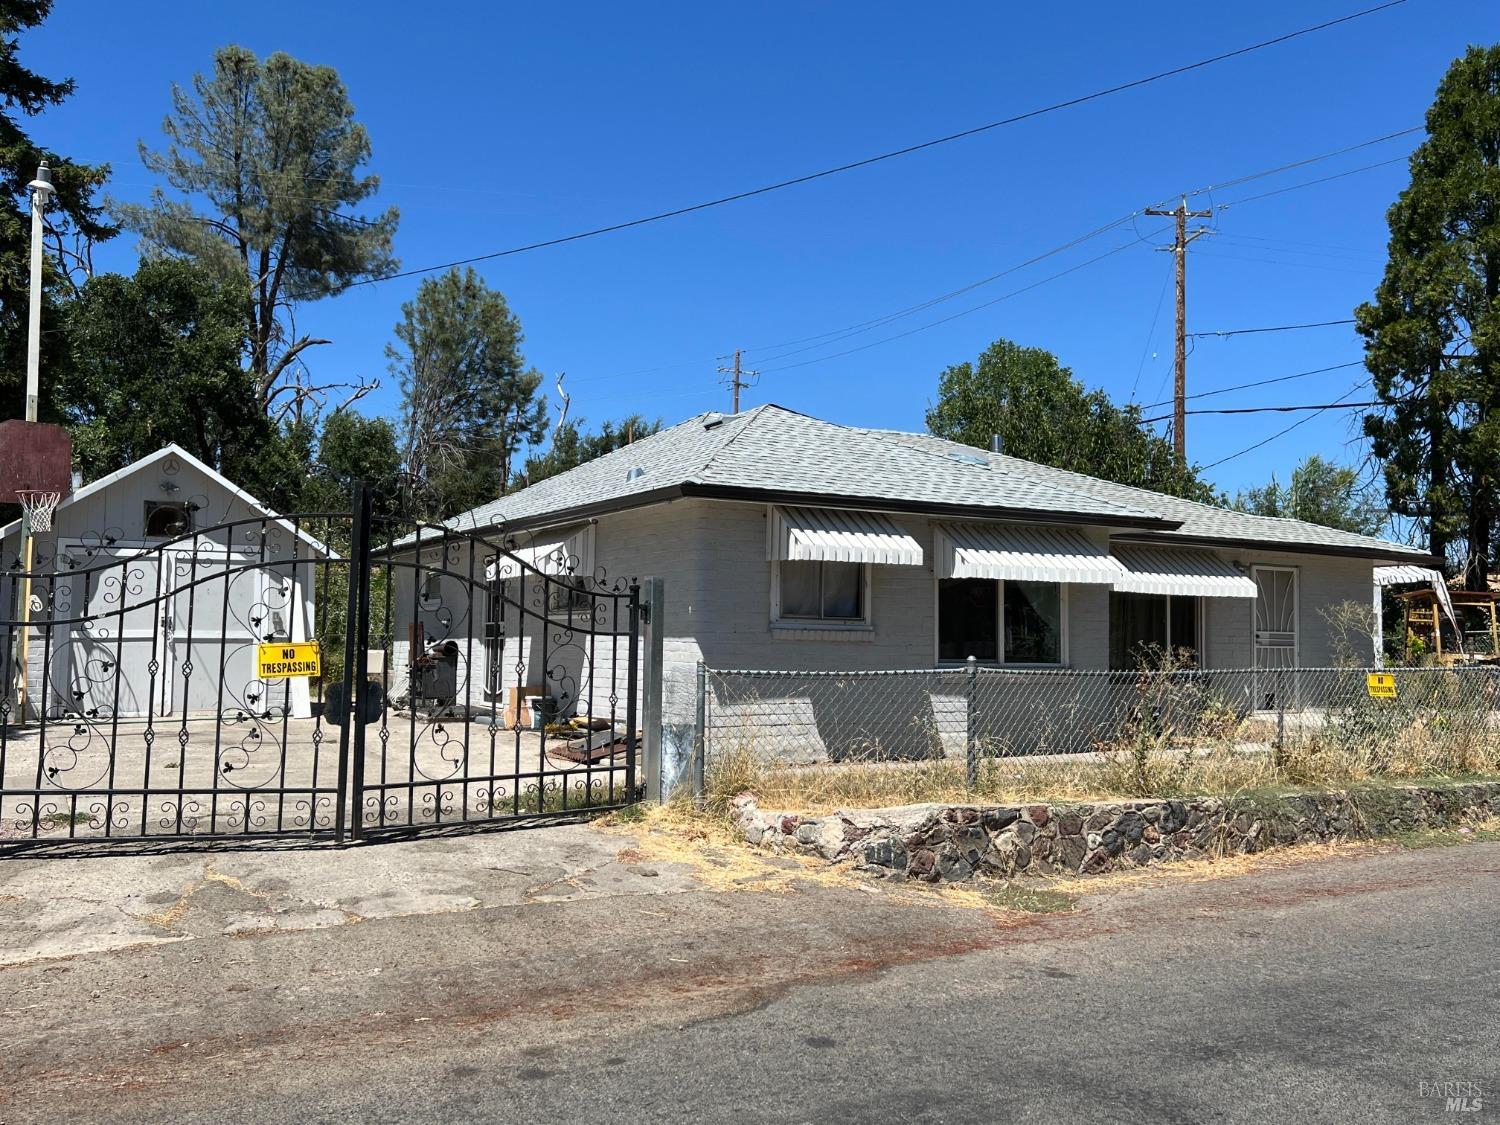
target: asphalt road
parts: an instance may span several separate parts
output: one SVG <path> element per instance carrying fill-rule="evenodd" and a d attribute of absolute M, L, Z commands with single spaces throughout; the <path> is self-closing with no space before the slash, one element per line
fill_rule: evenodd
<path fill-rule="evenodd" d="M 1206 881 L 1133 882 L 1086 896 L 1071 913 L 1004 916 L 920 893 L 800 882 L 776 892 L 704 886 L 515 904 L 236 938 L 203 928 L 190 940 L 16 964 L 0 970 L 0 1122 L 94 1121 L 778 1122 L 1400 1122 L 1500 1118 L 1500 972 L 1492 955 L 1500 919 L 1500 844 L 1356 854 Z M 233 886 L 205 887 L 194 911 L 235 910 Z M 1445 1081 L 1483 1105 L 1463 1113 L 1431 1089 Z"/>

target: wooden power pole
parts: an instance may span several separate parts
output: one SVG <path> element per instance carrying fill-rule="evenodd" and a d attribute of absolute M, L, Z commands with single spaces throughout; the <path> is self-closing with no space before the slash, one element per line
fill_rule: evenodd
<path fill-rule="evenodd" d="M 726 381 L 732 390 L 732 413 L 738 414 L 740 410 L 740 391 L 754 385 L 750 380 L 759 377 L 759 371 L 741 370 L 742 348 L 734 350 L 732 367 L 719 366 L 718 372 L 729 377 Z"/>
<path fill-rule="evenodd" d="M 1175 255 L 1176 295 L 1175 371 L 1173 438 L 1175 452 L 1186 460 L 1186 313 L 1185 309 L 1186 283 L 1186 253 L 1188 244 L 1200 236 L 1212 232 L 1201 227 L 1191 232 L 1187 230 L 1188 218 L 1209 218 L 1214 213 L 1210 210 L 1189 211 L 1184 194 L 1177 208 L 1170 210 L 1147 208 L 1143 214 L 1151 216 L 1170 216 L 1175 218 L 1175 237 L 1172 245 L 1161 249 L 1170 249 Z"/>

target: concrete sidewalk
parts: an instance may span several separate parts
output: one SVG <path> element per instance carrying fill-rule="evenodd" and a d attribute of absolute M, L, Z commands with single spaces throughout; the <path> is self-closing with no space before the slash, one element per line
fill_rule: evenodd
<path fill-rule="evenodd" d="M 598 896 L 667 894 L 695 886 L 687 864 L 642 864 L 628 835 L 576 824 L 394 842 L 341 849 L 330 847 L 140 853 L 124 842 L 118 854 L 96 854 L 81 858 L 0 857 L 0 966 L 215 935 L 230 936 L 321 928 L 378 919 L 456 912 Z"/>

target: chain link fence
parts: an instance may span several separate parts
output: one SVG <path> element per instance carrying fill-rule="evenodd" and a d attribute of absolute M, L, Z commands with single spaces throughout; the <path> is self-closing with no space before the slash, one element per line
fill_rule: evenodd
<path fill-rule="evenodd" d="M 695 777 L 699 784 L 716 758 L 744 753 L 774 765 L 966 759 L 971 778 L 979 760 L 1011 756 L 1107 752 L 1148 743 L 1163 749 L 1224 748 L 1278 750 L 1335 747 L 1371 755 L 1419 739 L 1439 739 L 1467 749 L 1500 752 L 1500 668 L 1488 666 L 1368 668 L 1219 669 L 1116 672 L 1057 669 L 1017 670 L 972 665 L 958 668 L 830 672 L 702 669 Z"/>

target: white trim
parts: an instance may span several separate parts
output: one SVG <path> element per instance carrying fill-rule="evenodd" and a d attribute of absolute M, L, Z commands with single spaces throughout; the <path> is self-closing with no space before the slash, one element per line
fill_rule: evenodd
<path fill-rule="evenodd" d="M 861 617 L 846 619 L 831 618 L 783 617 L 781 610 L 781 566 L 784 561 L 815 561 L 811 560 L 774 560 L 769 563 L 771 570 L 770 593 L 770 625 L 773 631 L 790 631 L 847 633 L 874 632 L 872 596 L 872 568 L 869 564 L 855 563 L 860 567 L 862 583 Z"/>
<path fill-rule="evenodd" d="M 330 559 L 338 558 L 334 552 L 304 530 L 298 528 L 215 470 L 174 443 L 170 443 L 157 451 L 93 481 L 68 495 L 57 505 L 60 511 L 166 459 L 175 456 L 192 468 L 202 473 L 243 503 L 292 532 L 316 551 Z M 21 521 L 17 520 L 0 528 L 0 540 L 19 529 Z"/>

